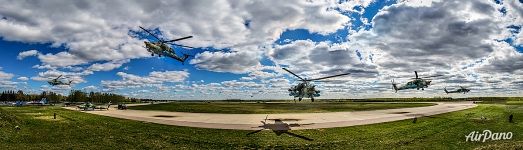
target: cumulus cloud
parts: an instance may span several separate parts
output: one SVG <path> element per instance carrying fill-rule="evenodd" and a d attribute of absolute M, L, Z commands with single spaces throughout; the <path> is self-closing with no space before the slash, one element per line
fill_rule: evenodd
<path fill-rule="evenodd" d="M 39 2 L 19 1 L 9 1 L 0 6 L 0 36 L 3 40 L 33 43 L 50 43 L 52 47 L 65 48 L 59 52 L 41 53 L 35 50 L 21 52 L 17 58 L 21 59 L 31 56 L 36 56 L 42 62 L 33 68 L 48 70 L 30 79 L 41 81 L 63 74 L 77 83 L 87 82 L 83 78 L 97 71 L 108 71 L 116 69 L 136 58 L 150 57 L 141 40 L 128 35 L 140 30 L 138 26 L 158 30 L 162 38 L 171 39 L 192 34 L 194 38 L 179 43 L 196 47 L 227 48 L 225 51 L 208 51 L 197 54 L 189 63 L 199 69 L 217 72 L 226 72 L 245 75 L 241 79 L 211 83 L 188 82 L 189 71 L 158 71 L 142 76 L 122 72 L 116 73 L 122 80 L 102 81 L 100 88 L 107 90 L 131 88 L 139 88 L 128 95 L 142 95 L 147 92 L 165 96 L 160 92 L 148 89 L 139 89 L 153 86 L 160 90 L 169 90 L 189 93 L 181 95 L 204 95 L 208 88 L 215 93 L 226 93 L 230 95 L 263 91 L 285 95 L 284 89 L 295 83 L 280 67 L 286 67 L 307 78 L 350 72 L 350 76 L 332 79 L 333 82 L 317 83 L 325 92 L 343 95 L 350 93 L 361 94 L 390 93 L 390 78 L 411 78 L 415 69 L 423 75 L 441 74 L 446 75 L 447 79 L 435 79 L 433 89 L 424 92 L 434 94 L 440 92 L 436 90 L 447 85 L 454 86 L 460 85 L 477 86 L 486 89 L 521 88 L 523 79 L 514 75 L 523 73 L 522 56 L 513 46 L 521 45 L 523 33 L 506 27 L 513 25 L 521 27 L 523 4 L 516 1 L 504 1 L 500 4 L 490 1 L 424 0 L 399 0 L 395 5 L 384 7 L 372 18 L 358 18 L 372 28 L 368 30 L 349 30 L 348 40 L 340 43 L 306 40 L 287 41 L 282 46 L 274 43 L 286 30 L 301 29 L 322 35 L 328 35 L 351 27 L 352 20 L 344 13 L 355 13 L 364 14 L 368 6 L 376 1 L 370 0 L 338 1 L 301 1 L 257 0 L 235 1 L 230 0 L 186 1 L 181 0 L 169 1 L 54 1 Z M 406 94 L 425 94 L 414 91 Z M 507 39 L 513 40 L 511 44 L 505 43 Z M 166 83 L 186 83 L 172 85 Z"/>
<path fill-rule="evenodd" d="M 371 44 L 377 49 L 381 50 L 390 59 L 378 59 L 377 63 L 384 68 L 402 68 L 402 71 L 412 71 L 406 69 L 417 68 L 428 68 L 449 69 L 467 61 L 475 60 L 486 56 L 495 50 L 491 44 L 503 28 L 497 24 L 493 7 L 486 6 L 481 8 L 467 7 L 471 5 L 477 5 L 482 2 L 471 1 L 467 3 L 460 3 L 459 7 L 457 1 L 444 1 L 446 2 L 433 3 L 431 7 L 411 7 L 407 5 L 396 5 L 383 10 L 373 19 L 373 31 L 376 36 L 372 38 Z M 487 18 L 478 18 L 472 21 L 471 16 L 483 16 L 488 14 Z"/>
<path fill-rule="evenodd" d="M 349 46 L 360 49 L 363 56 L 368 54 L 371 64 L 375 65 L 379 74 L 380 82 L 396 78 L 405 78 L 413 76 L 413 71 L 418 71 L 425 75 L 442 74 L 447 79 L 435 79 L 433 89 L 439 89 L 447 85 L 455 86 L 462 85 L 478 86 L 490 88 L 496 87 L 483 82 L 503 79 L 497 78 L 491 76 L 505 76 L 501 73 L 518 73 L 522 67 L 518 62 L 522 56 L 512 47 L 500 40 L 511 36 L 506 28 L 511 22 L 500 12 L 494 2 L 486 1 L 461 1 L 447 0 L 445 1 L 431 1 L 421 4 L 414 1 L 404 1 L 381 10 L 372 20 L 373 28 L 369 31 L 360 31 L 349 36 Z M 440 90 L 434 90 L 427 93 L 438 93 Z"/>
<path fill-rule="evenodd" d="M 356 48 L 352 48 L 345 44 L 332 44 L 325 42 L 316 43 L 309 40 L 300 40 L 284 45 L 277 45 L 273 48 L 268 50 L 267 53 L 270 59 L 278 64 L 289 66 L 289 68 L 297 73 L 328 75 L 343 73 L 350 71 L 360 70 L 360 73 L 366 72 L 368 76 L 373 76 L 371 72 L 375 72 L 375 66 L 361 53 Z"/>
<path fill-rule="evenodd" d="M 324 5 L 335 2 L 312 1 L 262 1 L 258 0 L 244 1 L 213 0 L 209 1 L 179 1 L 154 1 L 150 2 L 136 1 L 114 1 L 109 3 L 97 1 L 44 1 L 36 3 L 27 1 L 6 1 L 0 8 L 0 35 L 4 40 L 39 43 L 50 43 L 54 46 L 63 46 L 67 50 L 54 54 L 45 54 L 38 57 L 44 65 L 48 65 L 60 67 L 80 65 L 96 61 L 103 61 L 124 60 L 149 56 L 142 46 L 141 41 L 128 35 L 129 30 L 140 31 L 137 27 L 142 26 L 150 28 L 157 28 L 163 33 L 161 36 L 168 39 L 189 35 L 193 35 L 198 38 L 183 41 L 182 43 L 191 45 L 204 47 L 213 46 L 219 48 L 245 44 L 252 45 L 274 41 L 284 30 L 301 28 L 320 33 L 330 33 L 344 27 L 348 22 L 349 18 L 334 11 L 326 9 L 329 5 Z M 211 57 L 219 60 L 224 58 L 216 57 Z M 222 71 L 229 71 L 223 67 Z"/>
<path fill-rule="evenodd" d="M 58 78 L 59 76 L 63 76 L 59 79 L 62 80 L 63 82 L 67 82 L 71 81 L 73 85 L 74 84 L 83 83 L 87 82 L 84 78 L 84 76 L 89 75 L 90 75 L 94 72 L 87 70 L 79 72 L 68 72 L 56 70 L 46 70 L 48 71 L 40 72 L 39 72 L 37 76 L 34 76 L 29 79 L 31 79 L 35 81 L 39 81 L 46 82 L 52 79 Z M 66 87 L 69 88 L 70 86 Z"/>
<path fill-rule="evenodd" d="M 27 77 L 20 77 L 16 79 L 23 81 L 28 81 L 30 79 Z"/>
<path fill-rule="evenodd" d="M 0 71 L 0 79 L 9 79 L 13 78 L 14 75 L 10 73 L 5 73 L 7 72 Z"/>
<path fill-rule="evenodd" d="M 101 64 L 99 63 L 92 64 L 89 68 L 88 66 L 88 70 L 95 71 L 109 71 L 120 67 L 124 64 L 129 62 L 131 60 L 119 60 L 117 61 L 112 61 Z"/>
<path fill-rule="evenodd" d="M 149 73 L 149 75 L 143 77 L 135 75 L 122 72 L 119 72 L 116 74 L 122 78 L 122 80 L 109 81 L 105 80 L 101 81 L 102 86 L 107 89 L 112 89 L 133 88 L 151 86 L 160 86 L 164 83 L 172 83 L 181 82 L 185 80 L 189 77 L 189 72 L 185 71 L 169 71 L 159 72 L 156 71 Z"/>
<path fill-rule="evenodd" d="M 36 56 L 39 52 L 36 50 L 27 50 L 29 51 L 24 51 L 19 53 L 17 57 L 18 60 L 21 60 L 25 58 L 26 57 L 32 56 Z"/>
<path fill-rule="evenodd" d="M 217 51 L 219 52 L 204 52 L 199 54 L 195 56 L 196 57 L 189 62 L 200 69 L 202 69 L 220 72 L 244 73 L 251 71 L 255 66 L 260 65 L 259 60 L 260 62 L 261 56 L 259 53 L 255 52 L 244 51 L 236 52 L 223 52 Z"/>
<path fill-rule="evenodd" d="M 14 74 L 3 72 L 5 71 L 0 70 L 0 88 L 15 88 L 17 83 L 18 82 L 14 82 L 10 80 L 14 77 Z M 2 69 L 1 67 L 0 69 Z"/>

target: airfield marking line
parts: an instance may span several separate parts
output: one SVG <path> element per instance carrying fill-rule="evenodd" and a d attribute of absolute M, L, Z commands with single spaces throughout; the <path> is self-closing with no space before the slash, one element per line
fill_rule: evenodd
<path fill-rule="evenodd" d="M 171 112 L 161 111 L 139 110 L 116 110 L 113 108 L 107 111 L 83 111 L 83 112 L 100 115 L 126 119 L 149 122 L 170 125 L 194 127 L 224 129 L 249 130 L 256 130 L 260 129 L 258 126 L 262 125 L 260 121 L 264 120 L 267 115 L 269 115 L 268 119 L 282 119 L 285 123 L 294 124 L 292 123 L 302 124 L 302 126 L 296 127 L 292 127 L 292 130 L 327 128 L 353 126 L 379 123 L 410 119 L 415 117 L 428 116 L 468 109 L 477 106 L 471 102 L 437 102 L 435 106 L 419 107 L 392 109 L 364 111 L 340 112 L 314 113 L 295 113 L 273 114 L 228 114 L 206 113 Z M 68 107 L 67 109 L 75 110 L 77 109 Z M 274 123 L 272 120 L 267 123 Z M 159 116 L 168 116 L 166 117 L 157 117 Z"/>

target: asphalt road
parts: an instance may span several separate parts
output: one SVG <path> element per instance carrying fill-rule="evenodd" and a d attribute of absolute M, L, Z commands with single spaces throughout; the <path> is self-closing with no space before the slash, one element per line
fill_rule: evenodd
<path fill-rule="evenodd" d="M 291 130 L 327 128 L 353 126 L 395 121 L 407 119 L 411 119 L 415 117 L 428 116 L 467 109 L 477 106 L 471 102 L 438 102 L 437 105 L 424 107 L 405 108 L 367 111 L 341 112 L 317 113 L 296 113 L 274 114 L 227 114 L 205 113 L 172 112 L 160 111 L 130 110 L 118 110 L 114 108 L 104 111 L 83 111 L 83 112 L 100 115 L 126 119 L 170 125 L 195 127 L 206 128 L 227 129 L 248 130 L 255 130 L 262 129 L 261 122 L 268 118 L 267 123 L 272 124 L 278 124 L 280 128 L 290 127 Z M 68 107 L 67 109 L 77 110 L 74 108 Z"/>

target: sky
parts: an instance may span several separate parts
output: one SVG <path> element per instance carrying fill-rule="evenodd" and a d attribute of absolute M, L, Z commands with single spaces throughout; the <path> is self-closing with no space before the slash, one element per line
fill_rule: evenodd
<path fill-rule="evenodd" d="M 27 93 L 50 91 L 66 94 L 71 90 L 118 93 L 129 97 L 159 99 L 193 99 L 197 100 L 218 99 L 290 99 L 287 89 L 299 82 L 294 77 L 280 68 L 285 67 L 303 77 L 312 78 L 350 72 L 350 75 L 315 83 L 322 94 L 321 98 L 425 97 L 508 96 L 523 96 L 523 34 L 521 30 L 523 23 L 523 1 L 519 0 L 287 0 L 176 0 L 164 1 L 114 0 L 110 1 L 96 0 L 0 0 L 0 79 L 0 90 L 23 90 Z M 192 54 L 185 64 L 167 57 L 152 56 L 144 47 L 143 41 L 154 41 L 154 39 L 141 31 L 139 26 L 150 29 L 164 39 L 173 39 L 191 35 L 193 38 L 178 43 L 196 48 L 190 49 L 173 46 L 177 54 Z M 392 91 L 391 81 L 401 84 L 414 77 L 414 71 L 418 71 L 420 76 L 444 75 L 433 79 L 431 87 L 423 90 Z M 47 81 L 62 74 L 64 81 L 72 81 L 72 86 L 49 86 Z M 454 89 L 463 86 L 473 90 L 468 94 L 444 94 L 443 88 Z"/>

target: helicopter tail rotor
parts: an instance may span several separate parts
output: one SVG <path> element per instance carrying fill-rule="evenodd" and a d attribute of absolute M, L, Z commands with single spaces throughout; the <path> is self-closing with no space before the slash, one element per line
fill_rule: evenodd
<path fill-rule="evenodd" d="M 392 89 L 397 93 L 398 90 L 396 82 L 395 84 L 393 79 L 392 81 L 391 79 Z"/>

